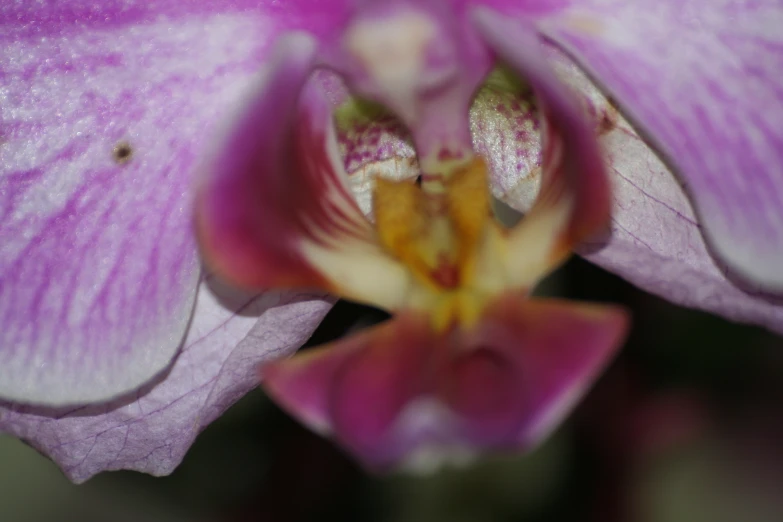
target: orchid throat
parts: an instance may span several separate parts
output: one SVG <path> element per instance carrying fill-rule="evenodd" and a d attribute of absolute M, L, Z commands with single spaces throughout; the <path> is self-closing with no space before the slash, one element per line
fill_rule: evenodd
<path fill-rule="evenodd" d="M 487 448 L 529 447 L 553 428 L 621 342 L 628 322 L 624 311 L 611 307 L 527 298 L 537 282 L 570 255 L 574 246 L 604 228 L 610 217 L 610 187 L 593 130 L 572 94 L 559 81 L 542 58 L 539 37 L 526 26 L 510 22 L 487 10 L 454 10 L 449 2 L 365 3 L 336 37 L 318 42 L 308 35 L 292 34 L 280 40 L 275 59 L 208 169 L 197 198 L 197 230 L 206 262 L 219 274 L 242 287 L 321 288 L 345 298 L 383 308 L 396 315 L 391 321 L 346 340 L 267 366 L 263 372 L 265 387 L 280 403 L 314 429 L 331 435 L 372 468 L 405 462 L 425 448 L 460 448 L 461 452 Z M 537 97 L 542 139 L 541 189 L 536 203 L 520 223 L 508 229 L 493 219 L 486 162 L 473 151 L 468 113 L 474 94 L 499 58 L 528 81 Z M 373 194 L 373 223 L 362 214 L 346 182 L 347 176 L 337 146 L 331 106 L 322 86 L 310 76 L 318 65 L 339 72 L 357 95 L 385 105 L 409 128 L 419 158 L 420 184 L 377 178 Z M 422 403 L 433 413 L 422 426 Z"/>

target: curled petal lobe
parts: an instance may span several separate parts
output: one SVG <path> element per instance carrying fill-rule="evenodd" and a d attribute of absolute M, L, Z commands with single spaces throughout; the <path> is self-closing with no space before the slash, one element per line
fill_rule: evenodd
<path fill-rule="evenodd" d="M 271 362 L 262 369 L 262 383 L 267 392 L 299 419 L 318 432 L 331 435 L 370 466 L 386 465 L 399 459 L 406 449 L 406 441 L 395 439 L 393 424 L 407 403 L 426 390 L 423 373 L 431 349 L 437 345 L 438 339 L 433 336 L 427 321 L 408 313 L 379 326 L 352 336 L 335 344 L 331 344 L 298 355 L 289 360 Z"/>
<path fill-rule="evenodd" d="M 433 333 L 426 318 L 412 314 L 402 314 L 379 326 L 352 336 L 334 345 L 328 345 L 285 361 L 274 361 L 262 368 L 262 386 L 292 414 L 316 430 L 330 435 L 371 469 L 381 470 L 401 463 L 423 442 L 450 442 L 455 433 L 456 419 L 434 396 L 432 355 L 443 349 L 443 340 Z"/>
<path fill-rule="evenodd" d="M 778 0 L 747 2 L 736 0 L 640 0 L 635 2 L 590 0 L 571 3 L 571 7 L 541 22 L 541 30 L 573 56 L 608 91 L 684 181 L 712 250 L 735 274 L 764 290 L 783 290 L 783 178 L 783 83 L 779 74 L 783 66 L 783 33 L 776 29 L 783 15 L 783 7 Z"/>
<path fill-rule="evenodd" d="M 225 139 L 222 149 L 209 164 L 197 194 L 197 232 L 206 261 L 220 275 L 237 284 L 253 288 L 270 286 L 320 288 L 360 301 L 391 308 L 399 302 L 406 285 L 406 275 L 396 262 L 384 254 L 375 241 L 374 231 L 361 212 L 348 187 L 332 124 L 331 106 L 317 85 L 307 82 L 312 68 L 315 50 L 314 42 L 303 35 L 294 35 L 280 41 L 277 57 Z"/>
<path fill-rule="evenodd" d="M 422 318 L 404 315 L 368 334 L 363 347 L 339 372 L 331 384 L 331 412 L 337 434 L 344 445 L 373 468 L 381 468 L 395 464 L 406 457 L 411 448 L 432 435 L 429 428 L 418 426 L 411 427 L 399 422 L 406 408 L 420 397 L 428 395 L 431 389 L 428 373 L 432 355 L 442 341 L 435 336 Z"/>
<path fill-rule="evenodd" d="M 533 207 L 522 222 L 509 232 L 508 272 L 526 280 L 535 280 L 569 255 L 575 245 L 595 235 L 608 226 L 611 209 L 610 184 L 594 132 L 574 94 L 562 85 L 545 60 L 540 40 L 531 26 L 504 18 L 490 9 L 475 9 L 474 15 L 477 27 L 491 48 L 532 86 L 539 107 L 542 148 L 541 183 L 539 194 Z"/>
<path fill-rule="evenodd" d="M 610 185 L 594 132 L 575 96 L 557 77 L 546 61 L 541 42 L 532 28 L 523 23 L 507 19 L 487 9 L 476 10 L 477 26 L 491 48 L 532 86 L 541 114 L 543 155 L 542 162 L 542 184 L 536 205 L 544 209 L 559 205 L 568 207 L 567 220 L 564 241 L 571 245 L 583 240 L 599 231 L 607 224 L 611 210 Z M 530 212 L 536 212 L 535 206 Z"/>
<path fill-rule="evenodd" d="M 316 49 L 314 41 L 304 34 L 278 41 L 275 58 L 261 79 L 257 92 L 252 95 L 249 107 L 243 107 L 239 123 L 232 128 L 198 189 L 196 206 L 197 230 L 207 262 L 222 276 L 241 284 L 258 287 L 270 283 L 269 279 L 274 276 L 284 283 L 316 286 L 324 284 L 320 275 L 311 270 L 290 244 L 295 233 L 302 233 L 303 224 L 295 200 L 297 195 L 294 183 L 286 183 L 286 160 L 290 153 L 292 134 L 302 88 L 311 72 Z M 314 176 L 302 177 L 313 184 L 322 181 Z M 267 193 L 274 194 L 265 201 L 257 200 Z M 302 197 L 314 195 L 315 186 Z M 275 180 L 278 186 L 264 187 Z M 322 209 L 314 207 L 313 212 Z"/>
<path fill-rule="evenodd" d="M 354 356 L 357 349 L 362 345 L 362 334 L 352 336 L 338 347 L 324 347 L 297 354 L 297 356 L 278 364 L 271 363 L 264 366 L 261 373 L 262 381 L 267 392 L 286 408 L 296 412 L 296 416 L 311 429 L 323 435 L 333 433 L 329 389 L 335 377 L 347 360 Z"/>
<path fill-rule="evenodd" d="M 629 314 L 620 307 L 542 299 L 528 300 L 513 294 L 506 294 L 489 305 L 471 343 L 491 347 L 501 356 L 505 357 L 516 372 L 516 393 L 523 401 L 515 435 L 517 443 L 523 447 L 529 447 L 541 441 L 562 421 L 620 347 L 629 326 Z"/>
<path fill-rule="evenodd" d="M 461 419 L 462 428 L 473 443 L 498 448 L 516 448 L 515 435 L 519 427 L 521 409 L 524 405 L 525 398 L 520 383 L 520 376 L 514 364 L 494 346 L 477 344 L 470 350 L 450 361 L 443 373 L 449 377 L 441 380 L 441 392 L 444 401 Z"/>

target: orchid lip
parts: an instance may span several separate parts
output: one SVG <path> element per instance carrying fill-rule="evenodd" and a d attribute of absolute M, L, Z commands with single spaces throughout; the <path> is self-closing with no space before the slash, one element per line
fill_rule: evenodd
<path fill-rule="evenodd" d="M 557 426 L 618 347 L 627 327 L 626 313 L 618 308 L 555 302 L 536 302 L 508 294 L 492 302 L 485 317 L 471 333 L 449 338 L 433 331 L 424 318 L 408 313 L 348 338 L 283 361 L 273 361 L 262 369 L 263 388 L 283 407 L 318 432 L 331 437 L 355 455 L 371 470 L 382 471 L 397 467 L 424 470 L 446 462 L 467 462 L 478 452 L 529 449 L 537 445 Z"/>

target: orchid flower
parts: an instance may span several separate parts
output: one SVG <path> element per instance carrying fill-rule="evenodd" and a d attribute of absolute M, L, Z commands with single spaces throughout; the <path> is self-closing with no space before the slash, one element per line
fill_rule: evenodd
<path fill-rule="evenodd" d="M 362 2 L 249 0 L 184 2 L 54 0 L 47 2 L 5 2 L 0 8 L 0 392 L 0 429 L 22 438 L 53 458 L 73 480 L 81 481 L 102 470 L 128 468 L 162 475 L 174 469 L 199 431 L 257 383 L 257 364 L 298 348 L 330 305 L 301 293 L 225 297 L 210 277 L 201 278 L 190 213 L 195 170 L 209 157 L 221 157 L 214 136 L 232 112 L 250 111 L 259 98 L 242 101 L 269 74 L 272 43 L 288 32 L 305 31 L 318 41 L 319 59 L 331 63 Z M 535 33 L 550 68 L 604 124 L 598 138 L 614 185 L 610 234 L 579 250 L 591 260 L 672 301 L 783 332 L 783 305 L 759 292 L 780 291 L 783 259 L 781 84 L 781 34 L 775 29 L 783 11 L 779 1 L 701 0 L 547 0 L 466 2 L 442 2 L 445 18 L 473 25 L 477 6 L 502 15 L 509 35 Z M 493 194 L 528 214 L 544 174 L 530 105 L 513 92 L 488 86 L 478 93 L 471 110 L 472 148 L 486 159 Z M 367 165 L 383 168 L 413 155 L 413 148 L 390 135 L 338 130 L 352 183 L 362 176 Z M 492 34 L 457 50 L 460 71 L 488 71 L 492 57 L 484 49 Z M 378 99 L 351 64 L 341 64 L 357 91 Z M 501 40 L 490 47 L 510 64 L 516 63 L 514 49 L 503 51 Z M 403 100 L 384 102 L 404 119 Z M 462 123 L 466 108 L 451 112 L 436 110 Z M 426 144 L 414 143 L 423 163 Z M 597 90 L 576 64 L 600 85 Z M 522 78 L 535 84 L 538 74 Z"/>
<path fill-rule="evenodd" d="M 583 120 L 580 108 L 546 65 L 533 32 L 521 24 L 509 26 L 491 11 L 475 11 L 475 19 L 457 17 L 443 2 L 368 3 L 352 18 L 337 49 L 320 49 L 309 36 L 294 35 L 282 40 L 278 52 L 252 99 L 221 145 L 197 194 L 197 229 L 205 259 L 217 274 L 247 288 L 281 287 L 316 288 L 394 312 L 394 320 L 334 345 L 265 367 L 264 384 L 270 394 L 311 427 L 334 436 L 370 466 L 383 468 L 403 462 L 418 467 L 456 454 L 462 457 L 484 448 L 528 447 L 544 437 L 569 409 L 623 338 L 628 320 L 621 308 L 526 299 L 534 284 L 568 255 L 574 245 L 604 229 L 610 218 L 610 187 L 592 127 Z M 468 111 L 473 92 L 487 73 L 491 49 L 503 56 L 533 85 L 542 113 L 544 153 L 541 192 L 524 221 L 507 231 L 492 219 L 486 163 L 473 152 Z M 321 53 L 333 68 L 340 67 L 361 92 L 393 108 L 411 131 L 421 165 L 421 186 L 378 178 L 373 195 L 374 225 L 367 222 L 349 189 L 332 122 L 331 106 L 319 88 L 305 83 Z"/>

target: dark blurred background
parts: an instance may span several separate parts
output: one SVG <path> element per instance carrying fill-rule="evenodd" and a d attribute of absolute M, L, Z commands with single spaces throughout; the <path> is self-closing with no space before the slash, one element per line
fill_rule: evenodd
<path fill-rule="evenodd" d="M 547 443 L 529 455 L 494 455 L 464 469 L 445 469 L 428 476 L 397 475 L 378 477 L 366 475 L 338 449 L 297 425 L 257 390 L 241 401 L 201 435 L 182 464 L 170 477 L 155 478 L 131 472 L 104 473 L 80 486 L 70 485 L 54 465 L 17 440 L 0 436 L 0 521 L 131 521 L 308 522 L 312 521 L 447 522 L 539 522 L 562 521 L 599 522 L 775 522 L 783 521 L 783 339 L 758 328 L 734 324 L 707 314 L 679 308 L 643 292 L 580 259 L 574 259 L 544 282 L 542 293 L 586 300 L 623 303 L 633 311 L 634 327 L 623 351 L 570 418 Z M 379 312 L 340 301 L 309 342 L 317 345 L 384 318 Z"/>

